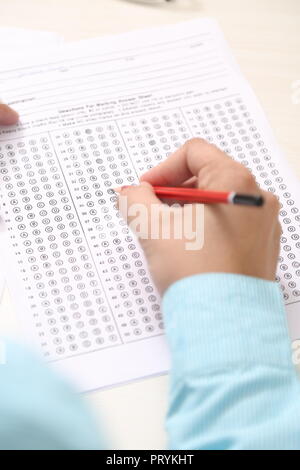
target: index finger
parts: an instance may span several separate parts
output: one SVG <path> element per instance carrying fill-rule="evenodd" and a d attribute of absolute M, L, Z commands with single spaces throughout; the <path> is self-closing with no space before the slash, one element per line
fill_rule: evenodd
<path fill-rule="evenodd" d="M 13 125 L 17 123 L 19 118 L 19 116 L 17 112 L 12 109 L 8 106 L 0 103 L 0 125 Z"/>
<path fill-rule="evenodd" d="M 200 138 L 195 138 L 188 141 L 179 149 L 166 160 L 157 166 L 145 173 L 141 178 L 142 181 L 146 181 L 153 185 L 162 186 L 180 185 L 189 179 L 194 176 L 198 177 L 200 172 L 209 165 L 218 166 L 224 166 L 224 164 L 235 164 L 233 160 L 215 146 Z"/>

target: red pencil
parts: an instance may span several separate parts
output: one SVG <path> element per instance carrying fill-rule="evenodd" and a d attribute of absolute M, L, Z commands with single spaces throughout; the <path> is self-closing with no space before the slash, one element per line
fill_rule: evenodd
<path fill-rule="evenodd" d="M 231 192 L 207 191 L 194 188 L 174 187 L 153 186 L 155 194 L 160 198 L 165 199 L 170 199 L 188 202 L 195 202 L 209 204 L 220 204 L 218 203 L 236 204 L 250 206 L 262 206 L 264 203 L 264 198 L 260 195 L 254 195 Z M 115 191 L 119 192 L 118 189 Z"/>

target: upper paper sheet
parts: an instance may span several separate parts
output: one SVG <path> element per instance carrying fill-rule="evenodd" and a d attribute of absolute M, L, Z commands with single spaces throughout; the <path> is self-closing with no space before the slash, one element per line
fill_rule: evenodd
<path fill-rule="evenodd" d="M 11 59 L 13 55 L 15 62 L 20 54 L 24 58 L 25 54 L 27 58 L 34 51 L 41 49 L 45 53 L 46 48 L 57 46 L 63 43 L 63 38 L 56 33 L 10 27 L 0 27 L 1 60 L 0 67 L 5 60 L 7 58 Z M 3 265 L 0 268 L 0 298 L 2 294 L 5 282 L 5 274 L 3 271 Z M 2 230 L 0 226 L 0 240 Z M 0 96 L 0 103 L 1 101 L 1 95 Z M 0 92 L 1 93 L 1 87 Z"/>

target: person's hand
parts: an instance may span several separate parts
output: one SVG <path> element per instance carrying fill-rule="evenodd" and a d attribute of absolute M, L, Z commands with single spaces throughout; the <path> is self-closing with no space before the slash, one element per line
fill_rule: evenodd
<path fill-rule="evenodd" d="M 274 281 L 279 250 L 279 241 L 281 229 L 278 219 L 279 203 L 275 195 L 260 190 L 250 172 L 243 166 L 230 158 L 216 147 L 201 139 L 192 139 L 165 161 L 142 176 L 140 185 L 122 189 L 120 195 L 127 197 L 128 210 L 126 214 L 120 205 L 123 217 L 131 224 L 134 220 L 134 216 L 127 215 L 134 204 L 143 204 L 148 208 L 148 217 L 154 204 L 162 204 L 153 191 L 152 185 L 169 186 L 189 185 L 208 190 L 229 191 L 263 195 L 266 203 L 261 207 L 249 207 L 220 204 L 206 205 L 204 209 L 204 244 L 202 249 L 195 251 L 186 249 L 186 240 L 173 237 L 168 240 L 147 238 L 140 239 L 155 283 L 162 294 L 173 282 L 190 275 L 213 272 L 233 273 L 257 277 Z"/>
<path fill-rule="evenodd" d="M 13 125 L 17 123 L 19 119 L 19 116 L 17 112 L 12 109 L 8 106 L 0 103 L 0 126 L 3 125 Z"/>

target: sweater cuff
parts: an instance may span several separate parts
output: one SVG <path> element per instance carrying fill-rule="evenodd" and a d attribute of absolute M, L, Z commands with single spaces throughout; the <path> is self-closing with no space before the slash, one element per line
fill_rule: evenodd
<path fill-rule="evenodd" d="M 216 370 L 223 371 L 230 368 L 243 368 L 254 364 L 263 366 L 286 367 L 292 367 L 290 343 L 287 330 L 285 310 L 281 293 L 276 283 L 252 277 L 232 274 L 211 273 L 197 275 L 185 278 L 171 285 L 164 295 L 163 302 L 163 308 L 167 339 L 170 345 L 173 367 L 179 373 L 192 373 Z"/>

